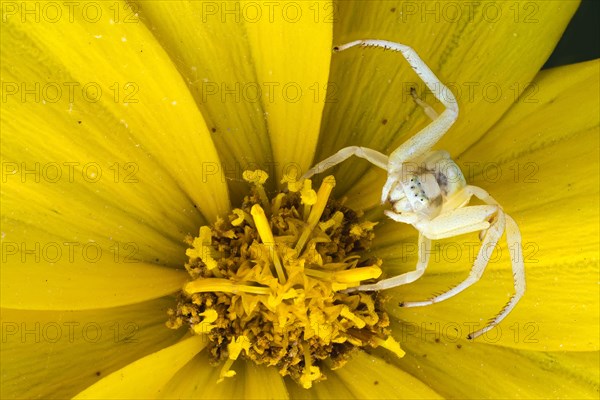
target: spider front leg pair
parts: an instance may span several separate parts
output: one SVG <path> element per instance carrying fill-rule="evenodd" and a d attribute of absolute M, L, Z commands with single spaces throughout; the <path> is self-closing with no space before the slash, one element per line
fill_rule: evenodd
<path fill-rule="evenodd" d="M 302 178 L 304 179 L 340 163 L 353 155 L 367 160 L 376 166 L 387 171 L 388 176 L 381 195 L 381 203 L 389 202 L 393 208 L 384 213 L 395 221 L 413 225 L 419 232 L 418 261 L 415 270 L 371 284 L 358 286 L 347 291 L 361 291 L 384 290 L 413 282 L 422 276 L 428 264 L 432 240 L 448 238 L 480 230 L 484 240 L 467 279 L 443 294 L 424 301 L 402 303 L 404 307 L 424 306 L 445 300 L 459 293 L 479 280 L 489 260 L 488 251 L 496 246 L 506 230 L 507 241 L 516 245 L 517 251 L 512 260 L 515 293 L 501 311 L 483 328 L 469 335 L 472 339 L 491 329 L 507 316 L 525 292 L 525 277 L 521 246 L 521 237 L 517 224 L 487 192 L 480 188 L 467 185 L 462 173 L 446 151 L 430 152 L 431 148 L 450 128 L 458 116 L 458 106 L 452 93 L 435 75 L 411 48 L 405 45 L 379 40 L 359 40 L 335 48 L 338 52 L 358 45 L 366 47 L 379 47 L 401 52 L 415 72 L 419 75 L 438 100 L 445 106 L 445 110 L 439 115 L 429 106 L 414 95 L 415 101 L 433 121 L 418 133 L 400 146 L 389 156 L 372 149 L 355 146 L 344 148 L 309 170 Z M 473 196 L 482 201 L 485 205 L 467 206 Z"/>
<path fill-rule="evenodd" d="M 345 50 L 355 46 L 372 47 L 378 47 L 400 52 L 415 72 L 424 82 L 434 95 L 445 107 L 445 111 L 439 115 L 430 107 L 421 102 L 426 112 L 434 121 L 400 146 L 389 156 L 369 148 L 354 146 L 346 147 L 316 165 L 305 173 L 302 178 L 304 179 L 321 172 L 340 163 L 353 155 L 367 160 L 373 164 L 388 171 L 388 179 L 382 191 L 381 202 L 385 202 L 393 184 L 401 170 L 403 162 L 420 156 L 429 150 L 448 130 L 456 120 L 458 116 L 458 105 L 453 94 L 438 78 L 411 47 L 401 44 L 380 40 L 358 40 L 333 48 L 337 52 Z"/>

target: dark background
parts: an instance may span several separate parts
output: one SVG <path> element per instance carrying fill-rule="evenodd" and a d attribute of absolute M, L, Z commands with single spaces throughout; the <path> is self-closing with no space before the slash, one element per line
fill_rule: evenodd
<path fill-rule="evenodd" d="M 543 67 L 543 69 L 595 59 L 600 57 L 600 0 L 583 0 L 579 8 L 567 28 L 554 51 Z"/>

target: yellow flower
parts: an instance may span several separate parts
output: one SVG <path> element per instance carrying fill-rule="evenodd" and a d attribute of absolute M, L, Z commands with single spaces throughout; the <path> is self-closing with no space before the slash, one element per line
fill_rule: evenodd
<path fill-rule="evenodd" d="M 265 2 L 133 2 L 46 3 L 2 2 L 2 254 L 1 281 L 2 333 L 1 398 L 70 397 L 121 398 L 275 398 L 298 397 L 332 398 L 535 397 L 598 397 L 598 149 L 599 103 L 598 60 L 537 73 L 578 5 L 574 2 Z M 407 354 L 400 360 L 378 351 L 358 353 L 344 368 L 326 372 L 328 379 L 306 391 L 274 370 L 238 360 L 237 376 L 216 385 L 221 369 L 209 366 L 203 338 L 164 328 L 167 309 L 175 304 L 172 297 L 187 282 L 185 237 L 236 207 L 247 185 L 237 181 L 244 169 L 271 169 L 274 179 L 265 188 L 271 192 L 290 166 L 304 170 L 346 145 L 362 145 L 389 153 L 429 121 L 408 95 L 413 85 L 430 104 L 436 104 L 398 53 L 359 48 L 331 57 L 331 46 L 360 38 L 386 39 L 411 45 L 458 97 L 461 117 L 436 147 L 450 151 L 470 182 L 489 191 L 518 222 L 523 234 L 528 288 L 524 298 L 496 331 L 473 342 L 465 340 L 468 329 L 495 315 L 513 290 L 506 245 L 499 247 L 504 256 L 489 265 L 481 281 L 460 295 L 435 306 L 405 309 L 397 306 L 400 301 L 423 299 L 462 280 L 470 267 L 469 254 L 478 238 L 441 241 L 437 258 L 420 281 L 388 291 L 393 333 Z M 378 197 L 386 175 L 360 160 L 350 160 L 336 169 L 336 197 L 348 196 L 348 206 L 365 211 L 370 220 L 378 220 L 373 254 L 383 259 L 382 268 L 388 276 L 414 269 L 416 233 L 412 227 L 384 219 Z"/>

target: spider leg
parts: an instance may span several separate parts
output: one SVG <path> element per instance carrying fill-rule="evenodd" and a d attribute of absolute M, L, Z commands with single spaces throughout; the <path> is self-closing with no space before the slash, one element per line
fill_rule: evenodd
<path fill-rule="evenodd" d="M 411 67 L 415 72 L 425 83 L 439 101 L 443 103 L 446 108 L 458 114 L 458 108 L 455 97 L 452 93 L 437 77 L 419 56 L 414 49 L 406 45 L 389 41 L 381 40 L 356 40 L 334 48 L 334 50 L 339 52 L 358 45 L 365 47 L 378 47 L 399 52 L 403 55 Z"/>
<path fill-rule="evenodd" d="M 468 277 L 462 282 L 448 291 L 425 301 L 415 302 L 407 302 L 403 303 L 403 307 L 414 307 L 430 305 L 447 299 L 461 292 L 479 280 L 485 269 L 489 255 L 485 253 L 488 248 L 495 248 L 505 229 L 506 224 L 505 219 L 505 215 L 495 199 L 489 195 L 486 191 L 478 187 L 472 186 L 467 186 L 464 190 L 468 193 L 469 197 L 473 195 L 491 206 L 496 206 L 496 220 L 484 232 L 483 241 L 470 273 Z M 464 230 L 451 230 L 445 229 L 446 234 L 434 234 L 429 236 L 439 239 L 455 236 L 472 231 L 472 229 Z M 464 208 L 459 208 L 451 213 L 453 214 L 466 212 L 470 207 Z M 434 227 L 439 228 L 440 223 L 435 222 Z M 473 206 L 483 209 L 484 206 Z"/>
<path fill-rule="evenodd" d="M 415 72 L 423 81 L 436 98 L 444 105 L 446 109 L 434 119 L 432 123 L 427 126 L 396 149 L 390 156 L 390 164 L 394 164 L 398 170 L 401 164 L 407 160 L 420 156 L 432 148 L 452 125 L 457 118 L 459 111 L 457 101 L 451 90 L 441 82 L 433 72 L 411 47 L 401 44 L 393 42 L 381 40 L 359 40 L 336 47 L 335 50 L 340 51 L 359 45 L 365 47 L 373 46 L 400 52 L 405 58 Z"/>
<path fill-rule="evenodd" d="M 319 163 L 310 169 L 303 175 L 301 179 L 307 179 L 316 174 L 324 171 L 344 161 L 353 155 L 365 159 L 380 168 L 387 169 L 388 157 L 384 154 L 372 149 L 358 146 L 351 146 L 342 149 Z"/>
<path fill-rule="evenodd" d="M 481 277 L 489 261 L 489 257 L 488 250 L 495 248 L 503 233 L 505 228 L 505 215 L 499 207 L 496 214 L 496 219 L 485 233 L 482 244 L 468 277 L 462 282 L 446 292 L 425 301 L 415 302 L 407 302 L 403 303 L 402 307 L 416 307 L 429 305 L 443 301 L 461 292 L 478 281 Z"/>
<path fill-rule="evenodd" d="M 398 43 L 381 40 L 358 40 L 333 48 L 338 52 L 359 45 L 365 47 L 373 46 L 400 52 L 405 58 L 415 72 L 424 82 L 438 100 L 447 108 L 439 115 L 426 103 L 417 101 L 417 103 L 424 108 L 426 113 L 432 118 L 435 114 L 435 119 L 428 125 L 397 148 L 389 157 L 388 168 L 388 178 L 382 190 L 381 202 L 384 203 L 402 170 L 402 164 L 408 160 L 418 157 L 430 150 L 449 129 L 457 119 L 459 110 L 456 98 L 448 87 L 444 85 L 411 47 Z"/>
<path fill-rule="evenodd" d="M 495 199 L 484 190 L 478 187 L 468 185 L 465 189 L 471 194 L 483 201 L 491 205 L 496 205 L 498 208 L 496 219 L 485 233 L 482 244 L 469 276 L 462 282 L 448 291 L 427 301 L 402 303 L 404 307 L 413 307 L 430 305 L 447 299 L 459 293 L 478 281 L 483 273 L 487 264 L 487 259 L 486 248 L 495 248 L 505 229 L 509 246 L 513 243 L 518 247 L 517 254 L 512 255 L 512 265 L 515 293 L 496 317 L 495 317 L 483 328 L 468 335 L 468 339 L 473 339 L 490 330 L 506 317 L 515 306 L 524 294 L 526 285 L 521 246 L 522 239 L 518 226 L 512 217 L 506 215 Z"/>
<path fill-rule="evenodd" d="M 500 312 L 483 328 L 468 335 L 467 339 L 473 339 L 488 331 L 501 322 L 514 308 L 525 293 L 526 284 L 524 260 L 522 254 L 522 239 L 518 226 L 512 217 L 505 215 L 506 221 L 506 226 L 507 242 L 510 250 L 512 243 L 516 244 L 517 254 L 511 254 L 512 267 L 515 293 L 509 300 Z"/>
<path fill-rule="evenodd" d="M 488 331 L 501 322 L 515 307 L 521 298 L 525 293 L 525 263 L 523 259 L 523 248 L 520 228 L 512 217 L 502 212 L 506 220 L 506 240 L 509 250 L 514 246 L 516 254 L 511 254 L 511 260 L 513 275 L 513 281 L 515 292 L 510 298 L 506 304 L 494 318 L 483 328 L 468 335 L 466 339 L 474 339 Z M 490 194 L 480 187 L 474 186 L 467 186 L 466 189 L 477 198 L 489 204 L 499 204 Z"/>
<path fill-rule="evenodd" d="M 462 207 L 446 212 L 429 221 L 423 221 L 413 224 L 417 230 L 423 233 L 429 238 L 433 240 L 444 239 L 453 237 L 472 232 L 482 231 L 486 232 L 491 226 L 490 220 L 498 213 L 499 207 L 495 205 L 473 205 L 475 206 Z"/>
<path fill-rule="evenodd" d="M 391 210 L 385 210 L 384 213 L 387 216 L 397 222 L 403 223 L 410 224 L 416 223 L 418 221 L 418 217 L 416 214 L 412 213 L 397 213 Z"/>
<path fill-rule="evenodd" d="M 413 98 L 413 99 L 417 105 L 419 105 L 430 119 L 435 120 L 439 115 L 431 106 L 424 101 L 419 98 L 416 92 L 416 89 L 412 88 L 411 87 L 410 93 Z"/>
<path fill-rule="evenodd" d="M 360 285 L 358 287 L 346 290 L 345 292 L 383 290 L 410 283 L 415 281 L 421 277 L 425 271 L 429 261 L 431 245 L 431 240 L 427 238 L 422 234 L 419 234 L 418 257 L 417 265 L 415 270 L 393 277 L 385 279 L 373 284 Z"/>

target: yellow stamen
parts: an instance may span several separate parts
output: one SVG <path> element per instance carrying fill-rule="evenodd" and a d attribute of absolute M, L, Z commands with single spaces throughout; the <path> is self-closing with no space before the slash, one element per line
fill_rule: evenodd
<path fill-rule="evenodd" d="M 370 231 L 374 228 L 373 227 L 377 225 L 377 222 L 364 221 L 359 224 L 356 224 L 352 226 L 350 230 L 350 234 L 358 237 L 362 235 L 363 235 L 364 231 Z"/>
<path fill-rule="evenodd" d="M 306 222 L 310 214 L 311 206 L 317 202 L 317 194 L 312 188 L 312 183 L 310 179 L 304 180 L 303 188 L 301 191 L 301 201 L 304 205 L 303 216 Z"/>
<path fill-rule="evenodd" d="M 298 343 L 303 353 L 304 357 L 305 365 L 303 373 L 300 379 L 300 383 L 302 384 L 303 388 L 308 389 L 312 387 L 312 383 L 321 377 L 321 373 L 319 367 L 312 365 L 312 360 L 310 356 L 310 351 L 307 350 L 308 344 Z"/>
<path fill-rule="evenodd" d="M 282 202 L 286 195 L 285 193 L 280 193 L 273 198 L 272 210 L 273 214 L 277 214 L 278 213 L 281 206 Z"/>
<path fill-rule="evenodd" d="M 348 270 L 335 271 L 335 280 L 341 283 L 348 283 L 352 282 L 361 281 L 378 278 L 382 273 L 381 268 L 377 265 L 372 265 L 372 266 L 356 268 Z"/>
<path fill-rule="evenodd" d="M 324 232 L 333 227 L 337 227 L 341 225 L 342 221 L 343 221 L 344 215 L 341 211 L 336 211 L 333 216 L 329 220 L 322 222 L 319 223 L 319 228 Z"/>
<path fill-rule="evenodd" d="M 402 358 L 405 354 L 405 352 L 401 349 L 400 345 L 394 338 L 390 336 L 385 340 L 376 337 L 374 340 L 375 344 L 384 348 L 394 353 L 400 358 Z"/>
<path fill-rule="evenodd" d="M 186 250 L 186 255 L 191 258 L 200 258 L 205 264 L 209 271 L 217 267 L 218 263 L 212 256 L 217 254 L 212 245 L 212 232 L 210 228 L 206 226 L 201 226 L 199 233 L 199 237 L 194 238 L 192 245 L 193 247 Z"/>
<path fill-rule="evenodd" d="M 305 329 L 304 339 L 306 340 L 313 336 L 313 333 L 322 339 L 327 343 L 330 342 L 333 336 L 334 326 L 326 321 L 324 316 L 322 313 L 312 312 L 309 318 L 310 325 L 310 329 Z"/>
<path fill-rule="evenodd" d="M 255 204 L 251 209 L 251 213 L 254 219 L 254 221 L 260 237 L 263 243 L 270 248 L 270 254 L 275 266 L 277 276 L 281 284 L 285 284 L 286 280 L 279 256 L 275 248 L 275 241 L 268 221 L 263 210 L 259 205 Z"/>
<path fill-rule="evenodd" d="M 236 375 L 236 371 L 230 369 L 233 364 L 235 360 L 229 359 L 227 359 L 224 363 L 220 373 L 220 376 L 216 383 L 222 383 L 225 378 L 229 378 L 234 376 Z"/>
<path fill-rule="evenodd" d="M 362 319 L 353 313 L 352 313 L 348 307 L 349 306 L 343 306 L 340 315 L 346 318 L 351 321 L 360 329 L 364 328 L 366 324 Z"/>
<path fill-rule="evenodd" d="M 300 254 L 310 235 L 317 224 L 327 204 L 330 195 L 335 185 L 335 178 L 332 176 L 327 176 L 322 183 L 317 194 L 317 200 L 315 204 L 312 208 L 307 222 L 307 226 L 303 231 L 295 247 L 297 254 Z"/>
<path fill-rule="evenodd" d="M 252 218 L 248 213 L 241 209 L 237 208 L 232 210 L 233 214 L 237 215 L 237 218 L 230 223 L 234 226 L 237 226 L 241 225 L 244 221 L 254 228 L 255 227 L 254 222 Z"/>
<path fill-rule="evenodd" d="M 268 174 L 264 171 L 260 170 L 251 171 L 245 170 L 242 175 L 243 179 L 250 183 L 254 184 L 258 193 L 261 203 L 266 211 L 270 213 L 270 203 L 267 196 L 264 188 L 264 184 L 268 178 Z"/>
<path fill-rule="evenodd" d="M 218 314 L 214 309 L 209 309 L 204 312 L 199 314 L 200 316 L 204 316 L 204 319 L 199 323 L 193 326 L 193 329 L 196 334 L 205 334 L 209 332 L 217 326 L 212 324 L 214 322 L 218 319 Z"/>
<path fill-rule="evenodd" d="M 326 263 L 320 266 L 320 268 L 333 271 L 336 270 L 350 269 L 355 268 L 359 260 L 355 257 L 349 257 L 345 259 L 344 258 L 343 262 L 333 263 Z"/>
<path fill-rule="evenodd" d="M 327 202 L 332 191 L 336 184 L 334 176 L 330 175 L 325 178 L 322 183 L 317 194 L 317 200 L 315 208 L 311 213 L 308 220 L 309 225 L 314 229 L 320 218 L 327 204 Z"/>
<path fill-rule="evenodd" d="M 286 173 L 281 181 L 281 183 L 286 184 L 287 182 L 288 190 L 291 192 L 298 192 L 303 187 L 303 183 L 301 180 L 297 180 L 298 175 L 298 171 L 294 168 L 293 170 Z"/>
<path fill-rule="evenodd" d="M 229 344 L 228 347 L 229 355 L 229 359 L 236 360 L 240 354 L 242 350 L 248 351 L 250 347 L 250 340 L 245 335 L 241 335 L 235 339 L 235 341 Z"/>
<path fill-rule="evenodd" d="M 351 283 L 358 282 L 370 279 L 375 279 L 381 275 L 382 271 L 377 265 L 372 265 L 374 266 L 363 267 L 346 270 L 334 271 L 324 271 L 306 268 L 304 270 L 305 274 L 322 280 L 331 281 L 335 281 L 339 283 Z"/>
<path fill-rule="evenodd" d="M 255 294 L 263 294 L 268 295 L 271 293 L 271 289 L 267 287 L 254 286 L 238 284 L 228 279 L 214 278 L 199 278 L 191 282 L 188 282 L 184 287 L 184 291 L 188 294 L 207 292 L 213 292 L 242 293 L 240 292 Z"/>
<path fill-rule="evenodd" d="M 293 289 L 290 289 L 286 292 L 275 295 L 271 294 L 267 300 L 267 305 L 270 309 L 275 310 L 278 305 L 282 303 L 282 301 L 294 298 L 298 296 L 298 291 L 292 288 Z"/>
<path fill-rule="evenodd" d="M 347 283 L 359 281 L 365 281 L 369 279 L 373 279 L 378 278 L 381 274 L 381 268 L 376 265 L 370 265 L 372 266 L 350 269 L 346 269 L 342 271 L 335 271 L 335 280 L 342 283 Z"/>
<path fill-rule="evenodd" d="M 347 289 L 350 288 L 356 287 L 360 285 L 360 282 L 340 283 L 336 282 L 332 282 L 332 286 L 331 287 L 333 292 L 339 292 Z"/>
<path fill-rule="evenodd" d="M 220 379 L 216 382 L 218 383 L 222 382 L 225 378 L 236 376 L 236 372 L 230 369 L 234 362 L 239 356 L 242 350 L 248 351 L 250 347 L 250 342 L 248 338 L 244 335 L 238 337 L 232 342 L 228 344 L 227 349 L 228 347 L 229 356 L 228 360 L 224 364 L 222 370 L 221 368 Z"/>

